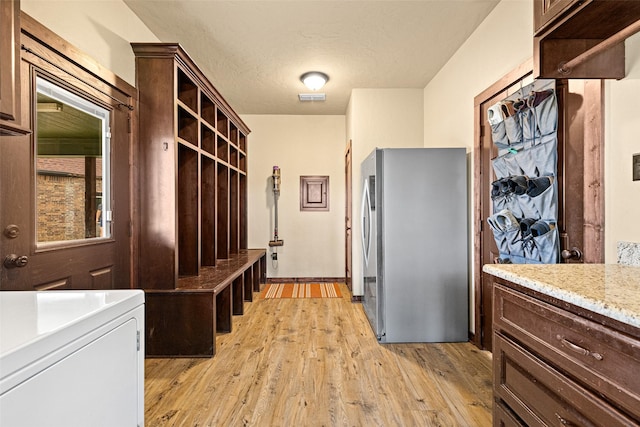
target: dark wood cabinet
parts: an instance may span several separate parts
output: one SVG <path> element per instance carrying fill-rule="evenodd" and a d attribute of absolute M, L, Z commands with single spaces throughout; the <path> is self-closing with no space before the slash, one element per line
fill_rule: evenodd
<path fill-rule="evenodd" d="M 30 130 L 21 126 L 20 119 L 20 7 L 19 0 L 0 0 L 0 135 L 18 135 L 30 133 Z"/>
<path fill-rule="evenodd" d="M 549 26 L 549 24 L 554 22 L 554 20 L 569 12 L 574 8 L 578 7 L 583 2 L 579 0 L 533 0 L 534 10 L 534 33 L 537 34 Z"/>
<path fill-rule="evenodd" d="M 609 78 L 620 79 L 625 76 L 625 49 L 623 40 L 598 50 L 598 52 L 584 61 L 572 67 L 566 67 L 565 64 L 597 45 L 622 31 L 640 19 L 640 2 L 635 0 L 534 0 L 534 77 L 549 78 Z"/>
<path fill-rule="evenodd" d="M 640 330 L 583 310 L 574 310 L 570 304 L 547 297 L 543 300 L 524 293 L 513 283 L 494 277 L 494 394 L 495 398 L 494 425 L 527 425 L 531 426 L 566 425 L 632 426 L 640 422 L 640 377 L 637 373 L 640 368 Z"/>
<path fill-rule="evenodd" d="M 247 134 L 251 132 L 185 51 L 176 43 L 131 43 L 136 59 L 136 82 L 139 92 L 139 223 L 140 235 L 139 284 L 147 293 L 147 355 L 162 356 L 212 356 L 215 352 L 215 332 L 231 330 L 231 314 L 241 314 L 243 301 L 252 299 L 252 292 L 260 289 L 260 279 L 264 280 L 265 249 L 247 249 Z"/>
<path fill-rule="evenodd" d="M 246 222 L 239 220 L 246 217 L 246 164 L 248 128 L 220 95 L 187 54 L 178 44 L 153 43 L 132 43 L 136 58 L 137 87 L 140 93 L 139 132 L 140 162 L 139 169 L 140 191 L 140 249 L 144 256 L 140 261 L 140 282 L 144 288 L 173 289 L 181 277 L 198 276 L 203 267 L 215 266 L 218 259 L 228 259 L 246 248 Z"/>

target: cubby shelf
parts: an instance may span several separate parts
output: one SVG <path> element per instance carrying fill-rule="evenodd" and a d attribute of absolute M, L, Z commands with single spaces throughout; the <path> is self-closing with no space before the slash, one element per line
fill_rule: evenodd
<path fill-rule="evenodd" d="M 156 43 L 132 43 L 136 58 L 137 86 L 140 92 L 140 185 L 143 192 L 141 211 L 141 250 L 154 252 L 151 257 L 145 256 L 140 265 L 140 283 L 146 288 L 170 289 L 176 287 L 177 277 L 198 275 L 201 265 L 214 266 L 217 259 L 226 259 L 244 249 L 246 229 L 239 220 L 246 214 L 240 210 L 246 208 L 246 185 L 240 185 L 240 177 L 246 176 L 246 142 L 249 129 L 220 95 L 183 49 L 178 44 Z"/>
<path fill-rule="evenodd" d="M 131 43 L 136 59 L 136 83 L 140 94 L 139 129 L 140 252 L 138 284 L 150 295 L 162 295 L 150 299 L 149 304 L 163 304 L 149 311 L 171 317 L 176 315 L 175 311 L 193 309 L 193 313 L 204 313 L 202 304 L 207 305 L 206 299 L 212 297 L 219 306 L 240 280 L 253 281 L 255 276 L 264 277 L 264 269 L 253 265 L 264 264 L 265 250 L 247 250 L 247 136 L 250 131 L 179 44 L 165 43 Z M 178 336 L 168 330 L 160 332 L 156 329 L 155 336 L 147 337 L 149 347 L 155 355 L 199 355 L 213 355 L 208 349 L 209 338 L 201 336 L 200 349 L 186 349 Z M 183 287 L 195 280 L 200 285 L 198 292 L 205 295 L 194 299 L 185 296 L 193 291 Z M 162 319 L 147 318 L 154 328 L 161 328 Z M 240 264 L 242 271 L 229 268 Z M 183 331 L 193 339 L 192 331 Z M 195 320 L 183 319 L 188 323 Z"/>

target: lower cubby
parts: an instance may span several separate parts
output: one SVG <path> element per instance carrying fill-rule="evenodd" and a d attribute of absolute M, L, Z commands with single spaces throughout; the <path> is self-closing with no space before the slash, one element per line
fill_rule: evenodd
<path fill-rule="evenodd" d="M 250 249 L 241 251 L 227 259 L 217 261 L 216 267 L 202 267 L 198 276 L 180 278 L 175 289 L 145 289 L 146 299 L 146 339 L 145 348 L 147 357 L 213 357 L 216 352 L 216 332 L 232 332 L 232 315 L 242 315 L 244 311 L 244 301 L 253 301 L 253 292 L 259 292 L 261 283 L 266 283 L 266 249 Z"/>

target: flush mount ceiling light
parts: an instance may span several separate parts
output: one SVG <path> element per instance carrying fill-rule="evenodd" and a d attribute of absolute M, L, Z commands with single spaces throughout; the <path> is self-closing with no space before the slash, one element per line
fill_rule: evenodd
<path fill-rule="evenodd" d="M 329 79 L 328 75 L 321 72 L 314 71 L 312 72 L 308 72 L 303 74 L 300 79 L 309 89 L 314 91 L 322 88 Z"/>

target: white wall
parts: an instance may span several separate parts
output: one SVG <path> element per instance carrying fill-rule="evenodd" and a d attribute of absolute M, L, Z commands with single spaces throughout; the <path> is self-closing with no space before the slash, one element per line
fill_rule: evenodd
<path fill-rule="evenodd" d="M 617 260 L 616 246 L 618 241 L 624 241 L 640 243 L 640 181 L 632 181 L 632 155 L 640 153 L 640 117 L 637 103 L 640 96 L 640 33 L 625 41 L 627 78 L 619 81 L 607 81 L 605 85 L 605 193 L 605 262 L 614 264 Z"/>
<path fill-rule="evenodd" d="M 303 277 L 344 277 L 344 231 L 345 195 L 344 172 L 345 132 L 345 116 L 322 116 L 304 115 L 294 116 L 272 115 L 245 115 L 241 117 L 253 132 L 249 135 L 248 152 L 249 248 L 268 248 L 268 241 L 273 240 L 274 210 L 271 174 L 274 164 L 281 168 L 282 183 L 278 205 L 279 239 L 284 240 L 284 246 L 271 248 L 270 253 L 277 249 L 278 257 L 277 263 L 271 261 L 268 254 L 268 277 L 298 278 Z M 301 175 L 328 175 L 330 180 L 330 212 L 300 212 L 300 182 Z"/>
<path fill-rule="evenodd" d="M 533 19 L 531 1 L 520 1 L 502 0 L 490 14 L 440 71 L 424 89 L 425 104 L 424 108 L 425 146 L 439 145 L 445 143 L 449 146 L 474 148 L 474 98 L 493 83 L 532 56 L 533 52 L 532 36 L 533 32 Z"/>
<path fill-rule="evenodd" d="M 76 47 L 88 54 L 107 69 L 113 72 L 130 84 L 135 86 L 135 61 L 130 42 L 158 42 L 157 38 L 121 0 L 81 1 L 61 1 L 21 0 L 21 10 Z"/>
<path fill-rule="evenodd" d="M 353 243 L 352 262 L 352 289 L 354 295 L 363 295 L 361 255 L 362 249 L 360 227 L 360 198 L 362 187 L 360 180 L 361 174 L 361 163 L 374 148 L 405 147 L 422 147 L 424 138 L 423 133 L 423 91 L 419 89 L 353 89 L 347 112 L 347 140 L 352 139 L 352 239 Z"/>
<path fill-rule="evenodd" d="M 473 238 L 476 228 L 473 222 L 473 174 L 474 118 L 474 98 L 500 78 L 530 58 L 533 53 L 532 35 L 533 31 L 533 20 L 532 5 L 530 1 L 503 0 L 491 13 L 456 53 L 424 89 L 424 143 L 425 147 L 440 146 L 466 147 L 469 154 L 469 215 L 470 225 L 469 246 L 470 250 L 469 263 L 470 327 L 473 331 L 474 300 L 473 283 Z"/>

